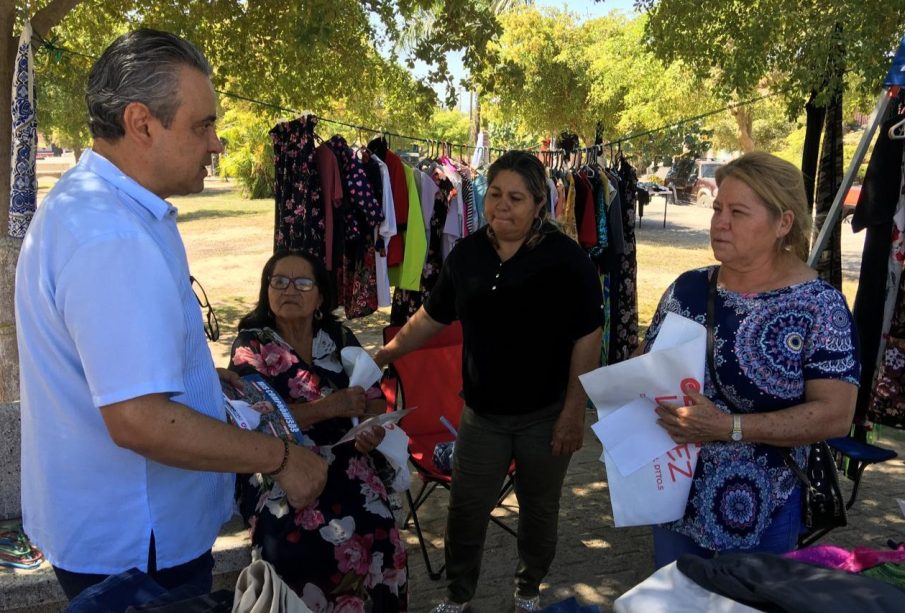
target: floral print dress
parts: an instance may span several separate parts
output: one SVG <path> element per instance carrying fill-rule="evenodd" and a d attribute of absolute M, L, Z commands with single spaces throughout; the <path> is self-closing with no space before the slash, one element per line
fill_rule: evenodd
<path fill-rule="evenodd" d="M 321 188 L 314 156 L 315 151 L 314 130 L 317 120 L 313 115 L 300 119 L 279 123 L 270 132 L 274 149 L 275 169 L 275 194 L 276 208 L 274 249 L 306 250 L 323 262 L 325 258 L 325 214 L 321 197 Z"/>
<path fill-rule="evenodd" d="M 315 613 L 397 612 L 407 610 L 406 551 L 389 504 L 387 491 L 379 476 L 372 455 L 357 453 L 352 442 L 331 448 L 351 427 L 351 419 L 335 418 L 316 423 L 303 430 L 305 437 L 304 445 L 322 456 L 329 464 L 326 486 L 316 501 L 302 510 L 290 506 L 278 484 L 264 474 L 240 475 L 237 487 L 240 511 L 251 529 L 255 553 L 273 565 L 284 580 Z M 230 369 L 242 375 L 258 372 L 290 403 L 303 403 L 319 399 L 348 386 L 348 378 L 342 368 L 339 355 L 342 346 L 360 346 L 353 334 L 345 327 L 334 336 L 320 329 L 313 339 L 313 364 L 308 364 L 271 328 L 241 330 L 233 346 Z M 368 390 L 368 398 L 380 397 L 379 386 Z"/>
<path fill-rule="evenodd" d="M 856 354 L 853 320 L 842 295 L 822 279 L 761 293 L 742 294 L 719 288 L 714 309 L 714 366 L 725 394 L 740 413 L 759 413 L 784 409 L 804 402 L 806 381 L 831 378 L 858 385 L 860 369 Z M 783 506 L 798 483 L 777 448 L 759 443 L 714 441 L 702 444 L 684 517 L 666 526 L 693 539 L 701 546 L 714 551 L 751 549 L 756 547 L 778 509 Z M 650 347 L 669 311 L 706 325 L 709 281 L 713 266 L 684 273 L 665 292 L 644 342 Z M 717 394 L 705 368 L 704 394 L 723 412 L 731 412 L 724 400 Z M 791 450 L 799 465 L 805 466 L 807 446 Z"/>

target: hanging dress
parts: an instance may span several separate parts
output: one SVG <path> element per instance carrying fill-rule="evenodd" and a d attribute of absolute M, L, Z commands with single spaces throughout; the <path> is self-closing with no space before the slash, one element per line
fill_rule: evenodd
<path fill-rule="evenodd" d="M 343 204 L 341 210 L 342 224 L 333 224 L 335 230 L 341 225 L 343 246 L 341 264 L 336 272 L 339 303 L 344 307 L 347 320 L 372 314 L 378 308 L 374 231 L 384 219 L 383 208 L 371 188 L 364 166 L 341 136 L 335 135 L 327 143 L 338 160 L 344 193 Z M 334 234 L 334 241 L 341 238 Z"/>
<path fill-rule="evenodd" d="M 616 256 L 615 264 L 618 272 L 618 287 L 614 288 L 615 298 L 612 302 L 611 320 L 610 357 L 608 364 L 614 364 L 632 357 L 639 344 L 638 331 L 637 282 L 637 258 L 635 234 L 635 207 L 637 176 L 634 168 L 623 159 L 618 166 L 618 184 L 621 206 L 621 223 L 624 246 L 624 252 Z"/>
<path fill-rule="evenodd" d="M 429 224 L 428 244 L 427 252 L 421 274 L 420 287 L 418 291 L 401 289 L 397 287 L 394 293 L 389 325 L 403 325 L 424 303 L 435 285 L 443 264 L 443 256 L 444 238 L 443 231 L 447 220 L 449 203 L 453 186 L 449 179 L 443 178 L 439 181 Z"/>
<path fill-rule="evenodd" d="M 275 191 L 276 209 L 274 249 L 285 249 L 306 251 L 321 261 L 325 261 L 325 215 L 321 195 L 320 182 L 314 158 L 315 149 L 314 128 L 317 122 L 316 117 L 309 116 L 278 124 L 270 132 L 273 143 L 275 158 Z"/>

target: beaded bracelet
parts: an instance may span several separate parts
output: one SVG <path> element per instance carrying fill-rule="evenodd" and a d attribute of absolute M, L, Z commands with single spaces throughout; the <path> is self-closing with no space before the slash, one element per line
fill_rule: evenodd
<path fill-rule="evenodd" d="M 284 446 L 284 451 L 281 463 L 279 467 L 274 471 L 267 475 L 271 477 L 274 477 L 281 473 L 286 467 L 288 463 L 289 456 L 290 450 L 289 442 L 285 439 L 281 439 Z"/>

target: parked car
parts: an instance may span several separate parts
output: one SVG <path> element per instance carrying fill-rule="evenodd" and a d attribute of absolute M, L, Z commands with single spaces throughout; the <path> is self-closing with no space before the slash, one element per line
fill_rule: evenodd
<path fill-rule="evenodd" d="M 45 148 L 40 148 L 36 149 L 35 154 L 35 159 L 43 159 L 53 157 L 55 154 L 52 148 L 48 147 L 43 147 Z"/>
<path fill-rule="evenodd" d="M 666 176 L 667 185 L 675 189 L 677 199 L 686 202 L 694 202 L 701 206 L 710 208 L 717 193 L 715 172 L 722 163 L 710 160 L 695 160 L 684 158 L 676 161 Z"/>
<path fill-rule="evenodd" d="M 848 191 L 843 202 L 842 220 L 845 220 L 854 214 L 861 191 L 861 185 L 852 185 Z"/>

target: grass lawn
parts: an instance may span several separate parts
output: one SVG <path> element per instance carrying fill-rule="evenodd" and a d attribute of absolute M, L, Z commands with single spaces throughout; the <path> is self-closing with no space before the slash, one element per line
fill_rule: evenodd
<path fill-rule="evenodd" d="M 208 179 L 204 192 L 194 196 L 170 198 L 171 203 L 179 209 L 178 224 L 185 243 L 191 273 L 203 286 L 217 314 L 221 330 L 221 339 L 216 343 L 209 343 L 217 366 L 226 366 L 238 321 L 256 302 L 261 269 L 273 251 L 274 203 L 272 199 L 250 200 L 241 197 L 233 184 L 217 179 Z"/>

